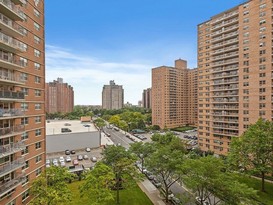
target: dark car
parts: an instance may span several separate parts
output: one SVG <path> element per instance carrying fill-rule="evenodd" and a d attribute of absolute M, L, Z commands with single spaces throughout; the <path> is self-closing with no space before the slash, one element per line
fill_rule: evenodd
<path fill-rule="evenodd" d="M 70 155 L 71 151 L 70 153 L 70 150 L 65 150 L 65 154 L 68 155 Z"/>
<path fill-rule="evenodd" d="M 61 128 L 61 131 L 62 133 L 67 132 L 72 132 L 72 130 L 68 128 Z"/>
<path fill-rule="evenodd" d="M 75 154 L 76 153 L 75 150 L 71 150 L 70 153 L 71 154 Z"/>

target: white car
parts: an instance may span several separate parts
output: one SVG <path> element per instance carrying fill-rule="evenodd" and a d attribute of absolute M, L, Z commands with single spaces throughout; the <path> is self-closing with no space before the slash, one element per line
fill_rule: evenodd
<path fill-rule="evenodd" d="M 64 161 L 60 163 L 61 168 L 62 167 L 65 167 L 65 162 Z"/>
<path fill-rule="evenodd" d="M 92 150 L 88 147 L 84 150 L 86 150 L 86 152 L 90 152 Z"/>
<path fill-rule="evenodd" d="M 63 156 L 59 156 L 61 157 L 59 159 L 60 163 L 65 161 Z"/>
<path fill-rule="evenodd" d="M 66 158 L 66 162 L 71 162 L 72 161 L 70 156 L 67 156 Z"/>
<path fill-rule="evenodd" d="M 86 160 L 88 159 L 88 155 L 83 155 L 83 159 Z"/>
<path fill-rule="evenodd" d="M 48 159 L 46 159 L 46 165 L 50 165 L 50 160 Z"/>
<path fill-rule="evenodd" d="M 59 164 L 58 165 L 58 160 L 57 159 L 53 159 L 53 164 L 54 166 L 58 166 Z"/>
<path fill-rule="evenodd" d="M 96 157 L 92 157 L 91 160 L 93 162 L 97 162 L 97 158 Z"/>

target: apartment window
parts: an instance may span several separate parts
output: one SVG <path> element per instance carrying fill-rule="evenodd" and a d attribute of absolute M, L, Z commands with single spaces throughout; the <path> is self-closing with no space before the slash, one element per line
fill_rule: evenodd
<path fill-rule="evenodd" d="M 25 118 L 21 118 L 21 125 L 28 125 L 28 118 L 26 116 Z"/>
<path fill-rule="evenodd" d="M 40 16 L 40 12 L 38 10 L 34 9 L 34 15 L 39 18 Z"/>
<path fill-rule="evenodd" d="M 22 104 L 21 102 L 21 110 L 23 111 L 27 111 L 28 109 L 28 103 L 23 102 Z"/>
<path fill-rule="evenodd" d="M 248 73 L 249 73 L 249 68 L 245 68 L 244 67 L 243 72 Z"/>
<path fill-rule="evenodd" d="M 29 168 L 29 161 L 25 161 L 25 164 L 22 168 L 22 170 Z"/>
<path fill-rule="evenodd" d="M 264 34 L 260 34 L 259 37 L 259 39 L 265 39 L 266 37 L 266 35 Z"/>
<path fill-rule="evenodd" d="M 35 6 L 39 6 L 38 5 L 40 1 L 41 0 L 34 0 Z"/>
<path fill-rule="evenodd" d="M 249 26 L 245 26 L 244 25 L 243 30 L 248 30 Z"/>
<path fill-rule="evenodd" d="M 261 88 L 260 87 L 259 92 L 262 93 L 266 92 L 266 88 Z"/>
<path fill-rule="evenodd" d="M 36 36 L 34 36 L 34 42 L 37 44 L 41 43 L 40 42 L 40 38 Z"/>
<path fill-rule="evenodd" d="M 259 24 L 260 25 L 265 24 L 266 23 L 266 19 L 265 21 L 264 19 L 260 21 Z"/>
<path fill-rule="evenodd" d="M 243 118 L 244 123 L 245 122 L 249 121 L 249 118 L 245 117 L 246 118 Z"/>
<path fill-rule="evenodd" d="M 25 178 L 25 180 L 22 184 L 22 186 L 26 185 L 29 181 L 29 176 L 28 174 Z"/>
<path fill-rule="evenodd" d="M 22 93 L 23 92 L 25 96 L 28 96 L 29 89 L 27 88 L 21 88 Z"/>
<path fill-rule="evenodd" d="M 249 82 L 243 82 L 243 86 L 249 86 Z"/>
<path fill-rule="evenodd" d="M 21 136 L 22 141 L 23 140 L 27 140 L 28 138 L 28 132 L 24 132 Z"/>
<path fill-rule="evenodd" d="M 37 163 L 41 162 L 42 158 L 40 154 L 39 156 L 36 156 L 35 161 Z"/>
<path fill-rule="evenodd" d="M 42 173 L 42 169 L 40 168 L 38 168 L 35 172 L 36 176 L 38 176 Z"/>
<path fill-rule="evenodd" d="M 247 3 L 243 5 L 243 8 L 248 8 L 249 6 L 249 4 Z"/>
<path fill-rule="evenodd" d="M 35 123 L 41 123 L 41 116 L 36 116 L 35 119 Z"/>
<path fill-rule="evenodd" d="M 265 77 L 266 75 L 266 73 L 261 73 L 260 72 L 259 77 Z"/>
<path fill-rule="evenodd" d="M 263 11 L 259 13 L 259 17 L 263 17 L 267 14 L 265 13 L 267 12 Z"/>
<path fill-rule="evenodd" d="M 249 90 L 247 89 L 243 89 L 243 93 L 245 94 L 249 94 Z"/>
<path fill-rule="evenodd" d="M 34 63 L 34 66 L 36 70 L 40 70 L 41 66 L 39 63 Z"/>
<path fill-rule="evenodd" d="M 266 83 L 266 81 L 264 80 L 260 81 L 259 82 L 260 87 L 261 85 L 265 85 Z"/>
<path fill-rule="evenodd" d="M 5 205 L 16 205 L 16 200 L 14 200 L 10 202 Z"/>
<path fill-rule="evenodd" d="M 265 54 L 266 52 L 266 50 L 260 50 L 259 53 L 261 55 Z M 265 63 L 265 59 L 264 57 L 264 61 Z M 261 60 L 260 58 L 260 62 L 261 64 Z"/>
<path fill-rule="evenodd" d="M 245 18 L 244 20 L 243 18 L 243 23 L 248 23 L 249 22 L 249 18 Z"/>
<path fill-rule="evenodd" d="M 262 70 L 264 70 L 266 69 L 266 65 L 260 65 L 259 68 L 260 72 Z"/>
<path fill-rule="evenodd" d="M 249 66 L 249 61 L 243 61 L 243 65 L 248 66 Z"/>
<path fill-rule="evenodd" d="M 41 108 L 41 104 L 40 103 L 36 103 L 35 106 L 35 110 L 40 110 Z"/>
<path fill-rule="evenodd" d="M 19 60 L 20 66 L 24 67 L 28 66 L 27 65 L 28 60 L 22 57 L 21 56 Z"/>
<path fill-rule="evenodd" d="M 262 27 L 258 30 L 261 32 L 265 32 L 266 31 L 266 27 Z"/>
<path fill-rule="evenodd" d="M 41 78 L 37 76 L 35 76 L 35 83 L 39 83 L 37 84 L 41 83 Z"/>
<path fill-rule="evenodd" d="M 40 57 L 41 53 L 39 50 L 34 49 L 34 56 L 39 57 Z"/>
<path fill-rule="evenodd" d="M 24 35 L 25 36 L 29 35 L 28 34 L 28 31 L 24 28 L 21 27 L 20 29 L 20 33 Z"/>
<path fill-rule="evenodd" d="M 22 43 L 20 43 L 20 46 L 22 50 L 26 52 L 28 47 L 26 44 Z"/>
<path fill-rule="evenodd" d="M 28 146 L 26 146 L 25 149 L 22 150 L 21 153 L 23 155 L 30 153 L 29 152 Z"/>
<path fill-rule="evenodd" d="M 262 109 L 266 107 L 266 104 L 264 103 L 260 103 L 259 105 L 259 109 Z"/>
<path fill-rule="evenodd" d="M 262 101 L 266 99 L 266 97 L 264 96 L 259 96 L 259 100 Z"/>
<path fill-rule="evenodd" d="M 247 103 L 243 103 L 243 107 L 245 108 L 249 108 L 249 104 Z"/>
<path fill-rule="evenodd" d="M 40 29 L 40 25 L 35 22 L 34 21 L 34 26 L 35 30 L 39 31 Z"/>
<path fill-rule="evenodd" d="M 264 47 L 266 45 L 265 42 L 261 42 L 259 45 L 260 47 Z"/>
<path fill-rule="evenodd" d="M 41 136 L 41 129 L 37 129 L 36 131 L 35 129 L 35 136 Z"/>
<path fill-rule="evenodd" d="M 259 116 L 263 116 L 267 113 L 266 112 L 262 110 L 263 111 L 259 111 Z"/>
<path fill-rule="evenodd" d="M 27 81 L 28 79 L 28 74 L 26 73 L 21 73 L 21 80 L 23 81 Z"/>
<path fill-rule="evenodd" d="M 246 32 L 242 35 L 245 37 L 249 37 L 249 32 Z"/>
<path fill-rule="evenodd" d="M 244 124 L 244 128 L 247 129 L 249 128 L 249 125 Z"/>
<path fill-rule="evenodd" d="M 261 9 L 266 8 L 266 4 L 262 4 L 258 7 Z"/>
<path fill-rule="evenodd" d="M 242 55 L 244 56 L 243 57 L 248 59 L 249 58 L 249 54 L 247 53 Z"/>
<path fill-rule="evenodd" d="M 35 142 L 35 149 L 40 149 L 41 147 L 41 142 L 37 142 L 36 144 Z"/>
<path fill-rule="evenodd" d="M 249 114 L 249 111 L 248 110 L 244 110 L 243 113 L 244 114 Z"/>
<path fill-rule="evenodd" d="M 243 44 L 248 44 L 249 42 L 249 40 L 243 40 Z"/>
<path fill-rule="evenodd" d="M 29 196 L 29 190 L 25 190 L 27 191 L 23 192 L 22 197 L 22 202 L 24 202 Z"/>
<path fill-rule="evenodd" d="M 249 99 L 249 96 L 243 96 L 243 101 L 247 101 L 248 103 Z"/>
<path fill-rule="evenodd" d="M 249 11 L 245 11 L 244 10 L 243 15 L 248 15 L 249 13 Z"/>

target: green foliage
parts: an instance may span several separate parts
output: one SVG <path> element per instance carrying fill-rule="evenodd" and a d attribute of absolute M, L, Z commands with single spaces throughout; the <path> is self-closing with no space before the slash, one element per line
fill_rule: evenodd
<path fill-rule="evenodd" d="M 262 183 L 261 190 L 265 191 L 264 183 L 264 179 L 266 174 L 272 173 L 273 155 L 273 123 L 270 121 L 266 121 L 259 119 L 255 124 L 250 126 L 249 129 L 244 132 L 240 138 L 234 137 L 232 140 L 230 148 L 230 152 L 228 155 L 228 161 L 231 167 L 231 168 L 251 174 L 251 175 L 256 174 L 260 174 L 262 178 Z"/>
<path fill-rule="evenodd" d="M 67 204 L 71 199 L 71 192 L 68 188 L 67 181 L 71 180 L 74 176 L 73 174 L 69 173 L 67 169 L 65 168 L 53 166 L 48 168 L 47 167 L 46 171 L 41 174 L 38 178 L 33 181 L 31 187 L 30 191 L 34 198 L 31 202 L 31 204 L 36 205 L 44 205 Z"/>
<path fill-rule="evenodd" d="M 100 128 L 100 129 L 106 125 L 105 121 L 101 118 L 97 118 L 92 122 L 94 122 L 96 126 Z"/>
<path fill-rule="evenodd" d="M 182 126 L 184 127 L 173 128 L 170 130 L 174 131 L 183 132 L 189 130 L 195 129 L 197 127 L 187 126 Z"/>

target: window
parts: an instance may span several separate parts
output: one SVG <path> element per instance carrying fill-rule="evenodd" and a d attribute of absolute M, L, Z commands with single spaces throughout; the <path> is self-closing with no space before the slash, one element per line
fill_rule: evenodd
<path fill-rule="evenodd" d="M 35 106 L 35 110 L 40 110 L 41 108 L 41 104 L 40 103 L 36 103 Z"/>
<path fill-rule="evenodd" d="M 243 121 L 247 122 L 248 120 L 249 122 L 249 118 L 243 118 Z"/>
<path fill-rule="evenodd" d="M 262 4 L 258 7 L 261 9 L 265 8 L 266 6 L 266 4 Z"/>
<path fill-rule="evenodd" d="M 40 12 L 38 10 L 34 9 L 34 15 L 39 18 L 40 16 Z"/>
<path fill-rule="evenodd" d="M 266 107 L 266 104 L 264 103 L 260 103 L 259 105 L 259 109 L 262 109 Z"/>
<path fill-rule="evenodd" d="M 259 96 L 259 100 L 262 101 L 266 99 L 266 97 L 264 96 Z"/>
<path fill-rule="evenodd" d="M 266 27 L 262 27 L 258 30 L 261 32 L 265 32 L 266 31 Z"/>
<path fill-rule="evenodd" d="M 266 37 L 266 35 L 264 34 L 260 34 L 259 37 L 259 39 L 265 39 Z"/>
<path fill-rule="evenodd" d="M 29 161 L 25 161 L 25 164 L 22 168 L 22 170 L 27 169 L 29 166 Z"/>
<path fill-rule="evenodd" d="M 41 123 L 41 116 L 36 116 L 35 119 L 35 123 Z"/>
<path fill-rule="evenodd" d="M 41 174 L 42 170 L 43 169 L 39 168 L 35 171 L 37 177 L 38 176 Z"/>
<path fill-rule="evenodd" d="M 259 116 L 262 116 L 266 114 L 266 112 L 264 111 L 259 111 Z"/>
<path fill-rule="evenodd" d="M 36 70 L 40 70 L 41 66 L 39 63 L 34 63 L 34 66 Z"/>
<path fill-rule="evenodd" d="M 260 87 L 259 92 L 262 93 L 266 92 L 266 89 L 265 88 L 261 88 Z"/>
<path fill-rule="evenodd" d="M 37 76 L 35 76 L 35 83 L 39 83 L 37 84 L 41 83 L 41 78 Z"/>
<path fill-rule="evenodd" d="M 22 152 L 21 150 L 21 155 L 24 155 L 29 153 L 29 150 L 27 145 L 24 150 L 23 148 Z"/>
<path fill-rule="evenodd" d="M 26 73 L 21 73 L 21 80 L 23 81 L 27 81 L 28 79 L 28 74 Z"/>
<path fill-rule="evenodd" d="M 34 21 L 34 26 L 35 30 L 39 31 L 40 29 L 40 25 L 35 22 Z"/>
<path fill-rule="evenodd" d="M 259 24 L 261 25 L 266 23 L 266 19 L 265 21 L 264 19 L 260 21 Z"/>
<path fill-rule="evenodd" d="M 25 191 L 22 195 L 22 201 L 25 201 L 29 196 L 29 190 Z"/>
<path fill-rule="evenodd" d="M 249 114 L 249 111 L 248 110 L 244 110 L 243 113 L 244 114 Z"/>
<path fill-rule="evenodd" d="M 260 81 L 259 82 L 260 87 L 261 85 L 265 85 L 266 83 L 266 81 L 264 80 Z"/>
<path fill-rule="evenodd" d="M 25 118 L 21 118 L 21 125 L 27 125 L 28 123 L 28 118 L 26 116 Z"/>
<path fill-rule="evenodd" d="M 35 136 L 41 136 L 41 129 L 37 129 L 36 131 L 35 129 Z"/>
<path fill-rule="evenodd" d="M 23 102 L 22 104 L 21 102 L 21 110 L 24 111 L 28 110 L 28 103 Z"/>
<path fill-rule="evenodd" d="M 37 90 L 36 88 L 35 93 L 35 95 L 36 97 L 41 96 L 41 90 Z"/>
<path fill-rule="evenodd" d="M 249 32 L 246 32 L 242 35 L 245 37 L 249 37 Z"/>
<path fill-rule="evenodd" d="M 259 68 L 260 72 L 262 70 L 264 70 L 266 69 L 266 65 L 260 65 Z"/>
<path fill-rule="evenodd" d="M 40 57 L 41 53 L 39 50 L 34 49 L 34 56 L 39 57 Z"/>
<path fill-rule="evenodd" d="M 37 155 L 35 159 L 36 163 L 37 163 L 41 162 L 42 158 L 40 154 L 38 157 Z"/>
<path fill-rule="evenodd" d="M 266 73 L 261 73 L 260 72 L 259 77 L 265 77 L 266 75 Z"/>
<path fill-rule="evenodd" d="M 244 67 L 243 72 L 248 73 L 249 73 L 249 68 L 245 68 Z"/>
<path fill-rule="evenodd" d="M 243 18 L 243 23 L 248 23 L 249 22 L 249 18 L 245 18 L 244 20 Z"/>
<path fill-rule="evenodd" d="M 41 142 L 37 142 L 36 144 L 35 142 L 35 149 L 40 149 L 41 147 Z"/>
<path fill-rule="evenodd" d="M 25 180 L 22 184 L 22 186 L 26 185 L 29 181 L 29 176 L 28 174 L 25 178 Z"/>
<path fill-rule="evenodd" d="M 21 139 L 24 140 L 28 139 L 28 132 L 24 132 L 21 136 Z"/>
<path fill-rule="evenodd" d="M 244 81 L 243 86 L 249 86 L 249 82 L 245 82 Z"/>
<path fill-rule="evenodd" d="M 28 60 L 22 57 L 21 56 L 19 60 L 20 66 L 24 67 L 28 66 L 27 65 Z"/>
<path fill-rule="evenodd" d="M 37 44 L 41 43 L 40 42 L 40 38 L 36 36 L 34 36 L 34 42 Z"/>
<path fill-rule="evenodd" d="M 39 6 L 38 5 L 40 1 L 41 0 L 34 0 L 35 6 Z"/>
<path fill-rule="evenodd" d="M 260 47 L 264 47 L 266 45 L 265 42 L 261 42 L 259 45 Z"/>
<path fill-rule="evenodd" d="M 266 14 L 267 13 L 263 11 L 259 13 L 259 17 L 264 17 Z"/>
<path fill-rule="evenodd" d="M 245 94 L 249 94 L 249 90 L 247 89 L 243 89 L 243 93 Z"/>
<path fill-rule="evenodd" d="M 25 96 L 28 96 L 29 89 L 27 88 L 21 88 L 22 93 L 23 92 Z"/>
<path fill-rule="evenodd" d="M 259 53 L 261 55 L 265 54 L 266 52 L 266 50 L 260 50 Z M 265 61 L 266 60 L 262 61 L 265 62 Z M 261 63 L 261 58 L 260 61 Z"/>

